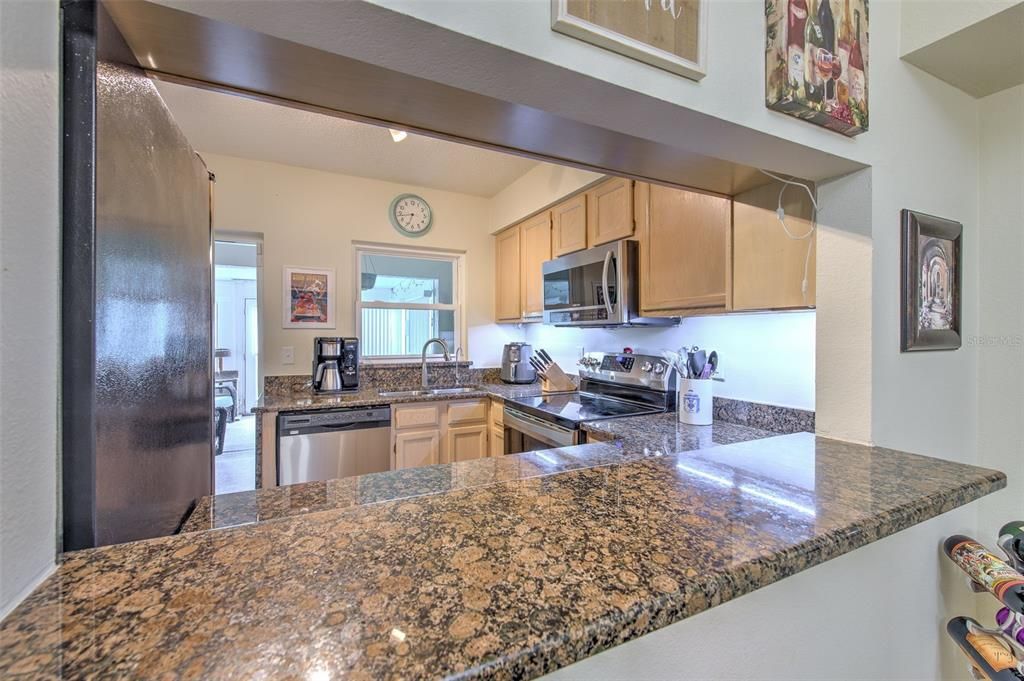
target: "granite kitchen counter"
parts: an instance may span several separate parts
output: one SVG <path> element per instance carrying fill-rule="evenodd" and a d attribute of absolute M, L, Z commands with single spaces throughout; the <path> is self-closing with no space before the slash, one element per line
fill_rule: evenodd
<path fill-rule="evenodd" d="M 717 444 L 725 444 L 772 437 L 775 433 L 727 423 L 706 427 L 681 425 L 673 414 L 624 418 L 585 424 L 584 428 L 602 441 L 616 443 L 611 447 L 579 446 L 447 464 L 427 466 L 359 476 L 202 497 L 182 528 L 183 533 L 275 520 L 303 514 L 470 488 L 547 475 L 575 469 L 625 462 L 632 459 L 692 450 Z"/>
<path fill-rule="evenodd" d="M 308 390 L 277 394 L 264 395 L 252 410 L 257 413 L 316 410 L 377 405 L 446 400 L 456 400 L 493 397 L 503 399 L 541 395 L 541 383 L 513 385 L 501 383 L 483 383 L 466 386 L 478 388 L 471 392 L 456 394 L 396 396 L 381 395 L 398 390 L 417 390 L 416 386 L 393 388 L 366 387 L 350 393 L 330 394 L 316 394 Z M 449 385 L 430 387 L 454 387 Z"/>
<path fill-rule="evenodd" d="M 309 513 L 276 521 L 184 534 L 67 554 L 53 574 L 0 624 L 0 677 L 120 678 L 332 678 L 535 677 L 710 608 L 1005 487 L 1005 475 L 996 471 L 798 433 L 678 453 L 658 450 L 648 455 L 619 461 L 620 443 L 585 444 L 574 452 L 550 450 L 555 468 L 498 482 Z M 496 460 L 486 459 L 463 465 L 431 467 L 454 477 L 475 474 Z M 595 465 L 559 470 L 558 458 L 586 455 Z"/>

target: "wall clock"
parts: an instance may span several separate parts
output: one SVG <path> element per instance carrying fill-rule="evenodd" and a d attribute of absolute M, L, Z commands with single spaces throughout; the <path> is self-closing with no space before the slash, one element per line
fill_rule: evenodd
<path fill-rule="evenodd" d="M 432 211 L 428 203 L 422 198 L 413 194 L 402 194 L 395 197 L 390 204 L 389 213 L 390 220 L 395 229 L 404 235 L 411 237 L 419 237 L 427 233 L 432 225 Z"/>

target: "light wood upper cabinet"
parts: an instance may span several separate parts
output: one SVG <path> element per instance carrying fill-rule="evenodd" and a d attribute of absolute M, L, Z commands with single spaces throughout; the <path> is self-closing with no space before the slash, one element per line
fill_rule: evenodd
<path fill-rule="evenodd" d="M 488 456 L 488 426 L 486 422 L 475 425 L 449 427 L 447 433 L 447 448 L 449 462 L 456 462 L 472 460 Z"/>
<path fill-rule="evenodd" d="M 543 288 L 542 263 L 552 258 L 552 240 L 551 213 L 546 211 L 520 224 L 521 258 L 521 286 L 522 316 L 526 319 L 540 319 L 543 315 Z"/>
<path fill-rule="evenodd" d="M 440 429 L 427 429 L 423 430 L 415 430 L 396 433 L 394 450 L 395 456 L 395 468 L 398 469 L 425 466 L 440 463 L 440 457 L 441 433 Z"/>
<path fill-rule="evenodd" d="M 754 310 L 811 307 L 815 305 L 815 234 L 806 239 L 792 239 L 787 236 L 776 215 L 780 185 L 772 183 L 735 196 L 733 207 L 733 310 Z M 783 195 L 787 226 L 794 236 L 808 235 L 812 227 L 812 205 L 806 193 L 798 189 L 792 189 Z M 808 284 L 806 295 L 802 290 L 806 262 Z"/>
<path fill-rule="evenodd" d="M 587 248 L 587 194 L 578 194 L 557 205 L 551 210 L 552 230 L 552 248 L 553 256 L 557 257 Z"/>
<path fill-rule="evenodd" d="M 519 321 L 522 315 L 521 294 L 521 260 L 520 227 L 516 225 L 496 235 L 495 251 L 496 255 L 496 320 L 501 321 Z"/>
<path fill-rule="evenodd" d="M 731 202 L 728 198 L 656 185 L 642 186 L 638 183 L 637 196 L 647 204 L 636 212 L 642 219 L 638 226 L 640 249 L 640 313 L 647 316 L 684 315 L 706 312 L 724 311 L 729 307 L 730 271 L 729 247 L 731 220 Z"/>
<path fill-rule="evenodd" d="M 592 247 L 634 236 L 634 200 L 632 180 L 621 178 L 613 178 L 598 185 L 587 192 L 587 246 Z"/>

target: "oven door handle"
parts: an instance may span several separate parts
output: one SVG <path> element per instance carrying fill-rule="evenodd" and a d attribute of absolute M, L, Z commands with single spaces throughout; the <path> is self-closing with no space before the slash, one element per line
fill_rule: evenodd
<path fill-rule="evenodd" d="M 507 408 L 504 411 L 504 426 L 556 447 L 572 446 L 578 443 L 577 432 L 522 413 L 511 409 Z"/>
<path fill-rule="evenodd" d="M 609 270 L 614 251 L 610 249 L 606 254 L 604 260 L 602 274 L 602 283 L 604 295 L 604 302 L 609 321 L 613 320 L 613 309 L 610 301 L 609 278 Z"/>

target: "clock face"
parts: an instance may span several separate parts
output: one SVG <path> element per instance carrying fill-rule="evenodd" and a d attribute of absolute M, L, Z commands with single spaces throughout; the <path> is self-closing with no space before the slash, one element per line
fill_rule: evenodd
<path fill-rule="evenodd" d="M 411 236 L 420 236 L 428 232 L 432 224 L 432 210 L 425 200 L 418 196 L 410 194 L 402 194 L 393 200 L 390 207 L 390 219 L 394 227 L 404 234 Z"/>

